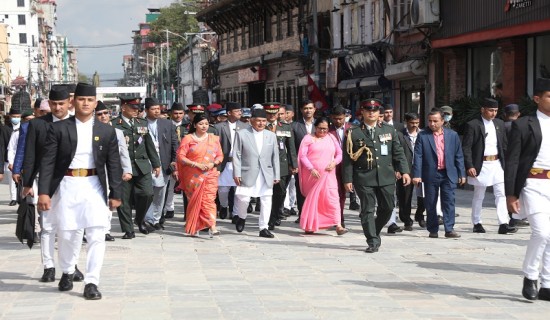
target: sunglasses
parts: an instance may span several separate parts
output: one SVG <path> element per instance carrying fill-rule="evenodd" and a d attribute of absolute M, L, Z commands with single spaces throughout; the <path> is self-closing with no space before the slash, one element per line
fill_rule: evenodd
<path fill-rule="evenodd" d="M 110 113 L 107 111 L 103 111 L 105 112 L 97 112 L 95 113 L 97 117 L 98 116 L 108 115 Z"/>

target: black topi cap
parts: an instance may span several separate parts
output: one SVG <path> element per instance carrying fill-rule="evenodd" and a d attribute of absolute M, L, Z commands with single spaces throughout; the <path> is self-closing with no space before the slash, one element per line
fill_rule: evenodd
<path fill-rule="evenodd" d="M 490 98 L 485 98 L 483 101 L 482 107 L 487 108 L 497 108 L 499 107 L 498 102 L 497 100 Z"/>
<path fill-rule="evenodd" d="M 156 99 L 151 97 L 147 97 L 146 99 L 145 97 L 144 105 L 146 109 L 150 109 L 148 108 L 155 106 L 160 106 L 160 104 Z"/>
<path fill-rule="evenodd" d="M 97 100 L 97 105 L 95 109 L 96 112 L 100 111 L 107 110 L 107 108 L 105 104 L 100 100 L 98 102 Z"/>
<path fill-rule="evenodd" d="M 75 90 L 75 96 L 96 96 L 96 87 L 92 85 L 85 83 L 78 83 Z"/>
<path fill-rule="evenodd" d="M 69 99 L 70 96 L 68 90 L 63 86 L 52 86 L 51 90 L 50 90 L 48 98 L 53 101 L 59 101 Z"/>
<path fill-rule="evenodd" d="M 185 109 L 182 103 L 178 102 L 174 102 L 171 107 L 171 109 L 172 111 L 177 110 L 185 110 Z"/>
<path fill-rule="evenodd" d="M 252 118 L 267 118 L 267 114 L 265 110 L 263 109 L 254 109 L 252 113 Z"/>

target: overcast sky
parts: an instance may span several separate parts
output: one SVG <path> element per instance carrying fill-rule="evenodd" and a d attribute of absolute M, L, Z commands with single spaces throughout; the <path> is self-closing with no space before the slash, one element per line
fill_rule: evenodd
<path fill-rule="evenodd" d="M 173 0 L 78 0 L 57 0 L 57 33 L 68 36 L 70 45 L 98 45 L 132 43 L 132 30 L 138 30 L 138 24 L 145 21 L 145 15 L 149 8 L 158 8 L 168 6 Z M 102 80 L 120 78 L 123 71 L 122 66 L 123 56 L 131 53 L 131 44 L 117 47 L 96 49 L 78 49 L 77 55 L 79 72 L 91 76 L 96 70 L 100 75 Z"/>

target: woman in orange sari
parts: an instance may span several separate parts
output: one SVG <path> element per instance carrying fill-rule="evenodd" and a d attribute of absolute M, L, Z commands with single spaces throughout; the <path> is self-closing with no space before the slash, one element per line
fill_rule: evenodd
<path fill-rule="evenodd" d="M 207 133 L 209 126 L 208 118 L 204 115 L 196 115 L 194 118 L 190 128 L 189 134 L 184 137 L 177 152 L 177 163 L 179 175 L 180 187 L 184 192 L 188 200 L 188 205 L 186 215 L 186 233 L 194 236 L 198 234 L 198 231 L 208 228 L 211 236 L 220 234 L 216 227 L 216 208 L 215 199 L 218 187 L 218 179 L 219 173 L 216 168 L 223 159 L 222 149 L 219 141 L 219 137 Z"/>

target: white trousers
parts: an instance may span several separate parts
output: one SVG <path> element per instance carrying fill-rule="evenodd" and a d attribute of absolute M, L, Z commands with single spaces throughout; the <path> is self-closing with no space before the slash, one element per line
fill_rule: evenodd
<path fill-rule="evenodd" d="M 286 196 L 284 202 L 284 207 L 290 210 L 292 208 L 296 208 L 296 192 L 295 175 L 291 175 L 291 176 L 288 182 Z"/>
<path fill-rule="evenodd" d="M 159 223 L 162 215 L 162 211 L 164 204 L 165 198 L 165 194 L 168 180 L 168 176 L 164 177 L 165 182 L 164 186 L 160 187 L 153 187 L 153 199 L 151 205 L 150 205 L 145 217 L 145 221 L 150 222 L 148 223 L 154 224 Z"/>
<path fill-rule="evenodd" d="M 12 178 L 12 174 L 11 170 L 8 169 L 8 162 L 5 162 L 4 171 L 4 179 L 7 179 L 9 185 L 10 195 L 10 200 L 17 200 L 17 190 L 16 185 Z"/>
<path fill-rule="evenodd" d="M 174 188 L 178 182 L 170 175 L 169 178 L 169 186 L 166 191 L 166 202 L 164 208 L 165 206 L 165 212 L 170 211 L 174 211 Z"/>
<path fill-rule="evenodd" d="M 100 273 L 103 263 L 105 251 L 105 238 L 104 227 L 90 227 L 85 229 L 87 242 L 87 254 L 85 279 L 84 280 L 85 284 L 92 283 L 99 286 Z M 82 235 L 80 230 L 59 230 L 59 246 L 58 251 L 59 259 L 59 263 L 63 273 L 74 273 L 82 243 Z"/>
<path fill-rule="evenodd" d="M 258 223 L 260 231 L 268 228 L 268 224 L 271 212 L 272 202 L 272 195 L 268 195 L 262 196 L 260 198 L 261 205 L 259 219 Z M 246 220 L 247 214 L 247 208 L 249 204 L 250 200 L 250 196 L 235 194 L 234 212 L 241 218 Z"/>
<path fill-rule="evenodd" d="M 504 189 L 504 183 L 498 183 L 493 185 L 493 189 L 494 193 L 497 216 L 499 225 L 503 224 L 507 224 L 509 221 L 509 217 L 506 203 L 506 199 Z M 474 191 L 472 203 L 471 219 L 473 224 L 482 223 L 481 214 L 484 199 L 486 191 L 486 187 L 474 185 Z"/>
<path fill-rule="evenodd" d="M 104 229 L 104 233 L 106 234 L 110 234 L 112 226 L 111 222 L 112 218 L 112 212 L 110 209 L 108 212 L 108 223 L 106 227 Z"/>
<path fill-rule="evenodd" d="M 540 272 L 541 282 L 541 287 L 546 288 L 550 288 L 550 214 L 548 211 L 543 213 L 528 214 L 528 220 L 532 231 L 530 239 L 528 243 L 525 257 L 523 265 L 523 271 L 526 277 L 531 280 L 538 280 L 539 276 L 539 269 L 542 262 L 542 272 Z"/>
<path fill-rule="evenodd" d="M 39 212 L 41 225 L 41 234 L 40 232 L 41 243 L 40 243 L 42 263 L 45 269 L 48 268 L 54 268 L 55 266 L 54 260 L 55 244 L 57 229 L 56 224 L 48 224 L 42 223 L 43 219 L 47 219 L 46 215 L 50 214 L 47 211 L 43 212 Z M 82 233 L 81 236 L 82 239 Z"/>
<path fill-rule="evenodd" d="M 218 193 L 220 205 L 221 207 L 226 208 L 229 206 L 229 195 L 231 186 L 219 186 L 218 189 Z"/>

